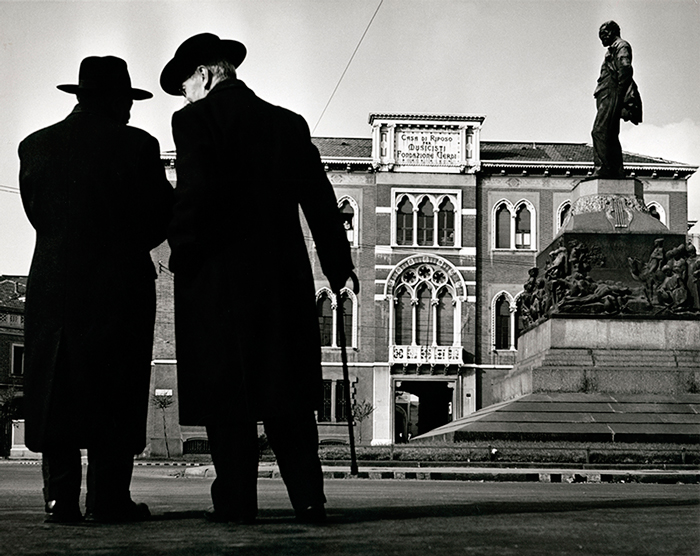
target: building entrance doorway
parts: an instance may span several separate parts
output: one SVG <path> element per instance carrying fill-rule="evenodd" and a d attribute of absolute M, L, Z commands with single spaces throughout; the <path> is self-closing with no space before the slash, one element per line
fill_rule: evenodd
<path fill-rule="evenodd" d="M 425 433 L 449 422 L 453 419 L 454 409 L 455 381 L 396 380 L 394 386 L 395 395 L 394 402 L 394 443 L 401 443 L 408 442 L 411 438 Z"/>

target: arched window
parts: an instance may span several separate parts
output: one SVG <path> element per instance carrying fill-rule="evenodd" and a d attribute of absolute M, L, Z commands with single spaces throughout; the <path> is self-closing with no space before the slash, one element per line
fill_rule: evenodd
<path fill-rule="evenodd" d="M 508 299 L 505 295 L 501 295 L 497 300 L 495 304 L 495 349 L 505 350 L 510 349 L 511 329 L 511 321 L 510 304 Z"/>
<path fill-rule="evenodd" d="M 348 241 L 352 247 L 356 244 L 355 239 L 355 211 L 350 201 L 346 200 L 341 202 L 340 211 L 345 231 L 346 231 Z"/>
<path fill-rule="evenodd" d="M 496 248 L 511 248 L 511 214 L 505 203 L 500 205 L 496 211 Z"/>
<path fill-rule="evenodd" d="M 569 215 L 571 208 L 571 201 L 565 201 L 560 207 L 558 213 L 558 225 L 557 230 L 561 228 Z"/>
<path fill-rule="evenodd" d="M 413 326 L 412 321 L 412 316 L 413 310 L 411 302 L 411 295 L 406 287 L 400 287 L 396 295 L 395 314 L 395 345 L 409 345 L 413 344 L 412 331 Z"/>
<path fill-rule="evenodd" d="M 432 319 L 431 290 L 425 283 L 419 286 L 417 294 L 418 302 L 416 308 L 416 343 L 419 345 L 433 345 L 431 323 Z"/>
<path fill-rule="evenodd" d="M 427 196 L 425 197 L 418 207 L 418 234 L 417 243 L 421 246 L 425 246 L 434 245 L 434 212 L 433 205 Z"/>
<path fill-rule="evenodd" d="M 413 245 L 413 206 L 408 198 L 409 197 L 404 197 L 398 206 L 396 225 L 396 241 L 398 245 Z"/>
<path fill-rule="evenodd" d="M 349 346 L 353 344 L 353 321 L 354 317 L 353 313 L 354 307 L 353 300 L 346 291 L 341 294 L 341 303 L 343 310 L 343 319 L 344 317 L 343 328 L 345 337 L 346 345 Z"/>
<path fill-rule="evenodd" d="M 341 290 L 339 301 L 328 288 L 323 288 L 316 296 L 317 313 L 322 347 L 340 347 L 340 340 L 338 328 L 341 307 L 343 311 L 343 328 L 347 347 L 355 347 L 357 343 L 357 323 L 356 306 L 357 300 L 353 293 L 348 289 Z"/>
<path fill-rule="evenodd" d="M 452 296 L 449 290 L 443 287 L 439 292 L 437 298 L 436 313 L 437 331 L 437 345 L 442 346 L 451 346 L 454 342 L 454 309 Z"/>
<path fill-rule="evenodd" d="M 329 346 L 333 345 L 334 330 L 333 327 L 333 313 L 331 300 L 328 294 L 322 293 L 316 300 L 321 340 L 321 346 Z"/>
<path fill-rule="evenodd" d="M 653 201 L 646 204 L 649 211 L 650 215 L 658 220 L 663 224 L 667 226 L 667 221 L 666 212 L 663 206 L 659 203 Z"/>
<path fill-rule="evenodd" d="M 443 246 L 455 246 L 455 210 L 453 205 L 449 198 L 445 198 L 439 207 L 438 216 L 438 245 Z"/>
<path fill-rule="evenodd" d="M 515 249 L 531 249 L 531 214 L 526 205 L 522 205 L 516 212 L 515 225 Z"/>

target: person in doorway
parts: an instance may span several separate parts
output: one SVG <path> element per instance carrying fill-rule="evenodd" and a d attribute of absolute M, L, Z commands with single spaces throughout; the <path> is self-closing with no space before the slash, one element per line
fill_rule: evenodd
<path fill-rule="evenodd" d="M 77 95 L 78 104 L 65 120 L 29 135 L 19 146 L 21 195 L 26 214 L 36 233 L 36 244 L 28 279 L 25 312 L 25 382 L 26 446 L 43 454 L 47 522 L 75 522 L 83 519 L 80 503 L 82 473 L 81 448 L 88 453 L 86 517 L 95 521 L 135 521 L 149 517 L 147 505 L 134 503 L 129 495 L 134 456 L 145 448 L 151 360 L 155 313 L 155 270 L 148 251 L 164 241 L 172 210 L 173 190 L 166 178 L 157 140 L 144 131 L 127 125 L 133 101 L 153 97 L 148 91 L 132 88 L 126 62 L 119 58 L 90 56 L 81 61 L 78 84 L 58 85 L 59 90 Z"/>
<path fill-rule="evenodd" d="M 180 422 L 185 425 L 205 425 L 217 476 L 211 488 L 214 509 L 206 514 L 209 520 L 250 522 L 257 514 L 256 486 L 258 455 L 257 421 L 262 420 L 298 520 L 309 522 L 325 520 L 323 478 L 318 453 L 318 435 L 314 412 L 322 404 L 321 355 L 313 276 L 300 219 L 300 206 L 311 231 L 322 269 L 334 291 L 339 292 L 353 271 L 350 249 L 335 196 L 303 117 L 258 98 L 235 74 L 247 54 L 244 44 L 205 32 L 185 40 L 160 74 L 161 88 L 170 95 L 183 95 L 189 103 L 171 117 L 178 176 L 174 217 L 167 236 L 172 250 L 169 266 L 175 277 L 175 316 Z"/>
<path fill-rule="evenodd" d="M 620 119 L 631 122 L 636 125 L 642 121 L 642 103 L 637 86 L 633 79 L 632 50 L 628 42 L 620 38 L 620 28 L 616 22 L 609 21 L 602 24 L 599 30 L 599 37 L 602 43 L 607 49 L 594 94 L 597 112 L 592 131 L 594 158 L 594 167 L 593 178 L 623 179 L 625 177 L 621 146 L 619 141 Z"/>

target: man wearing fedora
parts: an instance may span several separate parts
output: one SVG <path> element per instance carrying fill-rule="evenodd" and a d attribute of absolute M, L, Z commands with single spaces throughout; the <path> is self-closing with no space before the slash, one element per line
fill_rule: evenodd
<path fill-rule="evenodd" d="M 134 521 L 149 517 L 147 505 L 132 502 L 129 491 L 134 456 L 145 449 L 151 359 L 155 313 L 155 271 L 149 252 L 164 240 L 172 210 L 173 190 L 165 176 L 157 140 L 143 130 L 127 126 L 133 101 L 151 98 L 152 93 L 132 87 L 125 60 L 112 56 L 84 58 L 80 66 L 78 84 L 57 86 L 62 91 L 77 95 L 78 104 L 65 120 L 29 135 L 19 146 L 21 196 L 28 219 L 36 230 L 36 244 L 28 280 L 25 311 L 25 383 L 26 445 L 33 451 L 42 452 L 47 522 L 73 522 L 83 520 L 79 502 L 81 485 L 81 449 L 88 449 L 86 517 L 95 521 Z"/>
<path fill-rule="evenodd" d="M 217 477 L 211 488 L 214 510 L 206 514 L 211 521 L 251 522 L 257 513 L 256 485 L 258 457 L 257 421 L 262 420 L 298 520 L 314 523 L 325 519 L 323 477 L 318 455 L 318 436 L 314 412 L 322 402 L 321 352 L 312 270 L 298 212 L 301 206 L 313 238 L 321 267 L 334 290 L 339 292 L 354 268 L 334 193 L 303 117 L 259 99 L 235 74 L 247 51 L 242 43 L 206 33 L 191 37 L 181 45 L 161 73 L 160 85 L 168 95 L 184 95 L 189 104 L 173 115 L 172 126 L 177 152 L 174 218 L 167 235 L 172 251 L 169 265 L 175 276 L 175 315 L 180 424 L 206 426 Z"/>

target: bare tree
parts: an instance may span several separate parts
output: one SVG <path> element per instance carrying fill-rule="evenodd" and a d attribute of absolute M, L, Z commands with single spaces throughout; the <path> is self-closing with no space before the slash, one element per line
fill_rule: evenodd
<path fill-rule="evenodd" d="M 355 404 L 352 409 L 353 420 L 357 426 L 358 438 L 358 442 L 362 443 L 362 422 L 369 417 L 375 408 L 368 400 L 363 400 Z"/>

